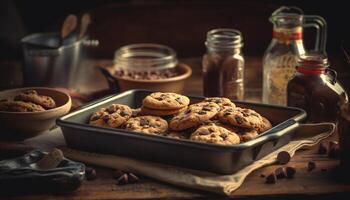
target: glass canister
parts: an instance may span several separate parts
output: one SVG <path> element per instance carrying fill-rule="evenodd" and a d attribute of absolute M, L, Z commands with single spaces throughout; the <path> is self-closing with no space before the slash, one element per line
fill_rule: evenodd
<path fill-rule="evenodd" d="M 312 54 L 306 54 L 300 57 L 297 66 L 297 72 L 289 82 L 287 88 L 287 97 L 288 106 L 298 107 L 304 109 L 307 113 L 309 122 L 332 122 L 337 123 L 340 116 L 340 102 L 348 102 L 348 97 L 342 85 L 337 80 L 337 75 L 335 71 L 329 68 L 328 60 L 326 56 L 318 53 L 314 53 Z"/>
<path fill-rule="evenodd" d="M 244 59 L 241 50 L 243 46 L 242 35 L 238 30 L 222 28 L 220 29 L 214 29 L 208 32 L 205 44 L 207 48 L 207 53 L 203 57 L 202 63 L 203 67 L 203 86 L 204 96 L 209 97 L 217 96 L 220 97 L 226 97 L 231 99 L 242 100 L 244 97 Z"/>
<path fill-rule="evenodd" d="M 287 98 L 286 91 L 288 82 L 295 72 L 295 67 L 297 64 L 297 58 L 306 53 L 303 44 L 303 38 L 302 33 L 304 27 L 312 27 L 316 28 L 316 37 L 315 48 L 313 51 L 321 52 L 325 55 L 326 41 L 326 23 L 323 17 L 311 15 L 303 15 L 303 11 L 299 8 L 295 7 L 281 7 L 272 13 L 270 20 L 273 24 L 273 35 L 272 40 L 264 55 L 263 60 L 263 102 L 268 104 L 285 105 L 287 104 Z"/>

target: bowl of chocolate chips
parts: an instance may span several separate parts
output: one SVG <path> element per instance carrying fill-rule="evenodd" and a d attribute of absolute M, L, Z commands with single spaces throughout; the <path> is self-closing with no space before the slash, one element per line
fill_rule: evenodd
<path fill-rule="evenodd" d="M 108 81 L 110 89 L 120 92 L 132 89 L 144 89 L 168 92 L 182 93 L 185 87 L 186 80 L 189 78 L 192 73 L 191 67 L 183 63 L 179 63 L 176 56 L 176 52 L 171 48 L 164 45 L 146 43 L 144 44 L 135 44 L 124 46 L 116 51 L 113 65 L 100 67 L 102 72 Z"/>

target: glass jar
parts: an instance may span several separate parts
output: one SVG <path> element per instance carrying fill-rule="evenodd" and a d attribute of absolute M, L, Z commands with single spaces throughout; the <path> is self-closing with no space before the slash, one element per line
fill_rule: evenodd
<path fill-rule="evenodd" d="M 340 102 L 348 101 L 348 97 L 342 85 L 337 81 L 336 76 L 337 76 L 335 71 L 328 68 L 329 65 L 327 57 L 321 54 L 314 53 L 312 54 L 308 54 L 301 56 L 298 62 L 297 71 L 293 78 L 289 82 L 287 88 L 287 100 L 288 106 L 298 107 L 304 109 L 307 113 L 307 118 L 309 122 L 332 122 L 337 123 L 340 115 Z"/>
<path fill-rule="evenodd" d="M 316 28 L 316 42 L 314 51 L 325 53 L 326 39 L 326 22 L 321 16 L 313 16 L 303 15 L 303 11 L 296 7 L 281 7 L 272 13 L 270 20 L 273 24 L 273 35 L 272 40 L 263 57 L 263 102 L 269 104 L 282 105 L 286 105 L 287 96 L 286 95 L 287 84 L 288 82 L 295 72 L 295 65 L 296 67 L 298 57 L 306 53 L 303 45 L 302 36 L 303 27 L 312 27 Z"/>
<path fill-rule="evenodd" d="M 203 57 L 202 63 L 203 67 L 203 86 L 204 96 L 209 97 L 226 97 L 231 99 L 240 100 L 244 99 L 244 59 L 241 50 L 243 45 L 242 38 L 242 34 L 238 30 L 232 29 L 215 29 L 208 32 L 205 44 L 207 48 L 207 53 Z"/>

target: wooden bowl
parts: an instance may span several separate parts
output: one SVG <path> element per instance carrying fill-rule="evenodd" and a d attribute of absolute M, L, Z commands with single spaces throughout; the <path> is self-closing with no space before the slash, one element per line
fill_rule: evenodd
<path fill-rule="evenodd" d="M 108 81 L 110 89 L 115 91 L 120 92 L 133 89 L 144 89 L 156 91 L 167 92 L 183 93 L 185 87 L 186 79 L 189 78 L 192 73 L 192 69 L 187 65 L 180 62 L 177 67 L 181 75 L 172 78 L 155 80 L 139 80 L 123 77 L 119 77 L 114 75 L 115 71 L 113 66 L 101 67 L 101 70 Z"/>
<path fill-rule="evenodd" d="M 67 93 L 50 88 L 38 87 L 29 87 L 27 88 L 22 88 L 3 91 L 0 92 L 0 99 L 6 99 L 11 98 L 18 94 L 27 90 L 35 90 L 42 95 L 49 96 L 54 99 L 57 107 L 52 109 L 38 112 L 12 112 L 0 111 L 0 126 L 2 130 L 0 132 L 0 138 L 23 139 L 32 137 L 37 135 L 55 126 L 55 122 L 57 118 L 62 116 L 70 111 L 71 105 L 71 98 Z"/>

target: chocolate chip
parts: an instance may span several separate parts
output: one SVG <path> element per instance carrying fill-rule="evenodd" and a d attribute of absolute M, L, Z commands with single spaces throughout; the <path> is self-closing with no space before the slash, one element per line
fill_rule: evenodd
<path fill-rule="evenodd" d="M 175 99 L 179 104 L 183 104 L 182 99 L 179 97 L 175 98 Z"/>
<path fill-rule="evenodd" d="M 120 114 L 122 117 L 131 115 L 126 111 L 125 112 L 124 110 L 120 112 Z"/>
<path fill-rule="evenodd" d="M 103 121 L 106 123 L 109 121 L 110 117 L 109 115 L 106 115 L 102 117 Z"/>
<path fill-rule="evenodd" d="M 275 171 L 276 177 L 278 179 L 282 179 L 286 177 L 286 174 L 283 168 L 282 167 L 278 167 Z"/>
<path fill-rule="evenodd" d="M 199 133 L 201 135 L 209 135 L 210 133 L 210 131 L 206 129 L 202 129 Z"/>
<path fill-rule="evenodd" d="M 187 109 L 185 112 L 185 114 L 189 114 L 191 111 L 191 109 Z"/>
<path fill-rule="evenodd" d="M 91 119 L 92 121 L 100 119 L 99 118 L 99 116 L 95 114 L 94 113 L 91 117 Z"/>
<path fill-rule="evenodd" d="M 227 134 L 223 133 L 221 133 L 220 136 L 221 137 L 225 140 L 228 136 Z"/>
<path fill-rule="evenodd" d="M 97 178 L 97 174 L 95 170 L 96 169 L 90 168 L 92 167 L 87 167 L 85 170 L 85 176 L 87 180 L 95 180 Z"/>
<path fill-rule="evenodd" d="M 215 129 L 213 127 L 209 127 L 208 130 L 211 132 L 215 132 Z"/>
<path fill-rule="evenodd" d="M 290 166 L 286 167 L 285 172 L 286 170 L 286 175 L 288 179 L 294 178 L 294 176 L 296 173 L 296 169 L 293 167 L 288 167 Z"/>
<path fill-rule="evenodd" d="M 328 152 L 326 145 L 324 143 L 320 143 L 318 150 L 318 154 L 322 155 L 327 154 L 327 150 Z"/>
<path fill-rule="evenodd" d="M 113 106 L 111 106 L 107 108 L 107 112 L 111 114 L 115 112 L 116 112 L 116 108 Z"/>
<path fill-rule="evenodd" d="M 291 157 L 289 153 L 285 151 L 282 151 L 278 153 L 277 158 L 278 163 L 284 165 L 282 164 L 286 164 L 290 161 Z"/>
<path fill-rule="evenodd" d="M 227 111 L 226 110 L 223 116 L 227 116 L 233 114 L 231 112 Z"/>
<path fill-rule="evenodd" d="M 139 179 L 136 175 L 132 173 L 128 173 L 128 179 L 129 183 L 135 183 L 139 181 Z"/>
<path fill-rule="evenodd" d="M 204 111 L 211 111 L 211 108 L 206 106 L 202 108 Z"/>
<path fill-rule="evenodd" d="M 309 161 L 308 163 L 307 170 L 310 172 L 316 168 L 316 163 L 312 161 Z"/>
<path fill-rule="evenodd" d="M 128 179 L 128 175 L 126 174 L 124 174 L 117 179 L 117 184 L 119 185 L 123 185 L 128 184 L 129 180 Z"/>
<path fill-rule="evenodd" d="M 207 112 L 202 110 L 197 113 L 200 115 L 205 115 L 206 113 Z"/>
<path fill-rule="evenodd" d="M 266 179 L 265 183 L 270 184 L 275 184 L 276 182 L 276 177 L 274 173 L 269 174 L 266 178 Z"/>
<path fill-rule="evenodd" d="M 216 137 L 215 134 L 211 134 L 210 137 L 215 138 Z"/>
<path fill-rule="evenodd" d="M 140 120 L 140 124 L 141 126 L 145 126 L 149 124 L 148 120 L 141 118 Z"/>
<path fill-rule="evenodd" d="M 235 119 L 238 124 L 242 124 L 243 122 L 243 118 L 242 118 L 238 116 L 236 116 Z"/>
<path fill-rule="evenodd" d="M 248 117 L 250 115 L 247 113 L 243 113 L 245 112 L 242 113 L 244 117 Z"/>
<path fill-rule="evenodd" d="M 154 98 L 159 101 L 163 101 L 163 98 L 161 97 L 156 97 L 158 98 Z"/>
<path fill-rule="evenodd" d="M 330 141 L 329 144 L 329 148 L 328 157 L 334 159 L 340 158 L 339 157 L 339 145 L 337 141 Z"/>

